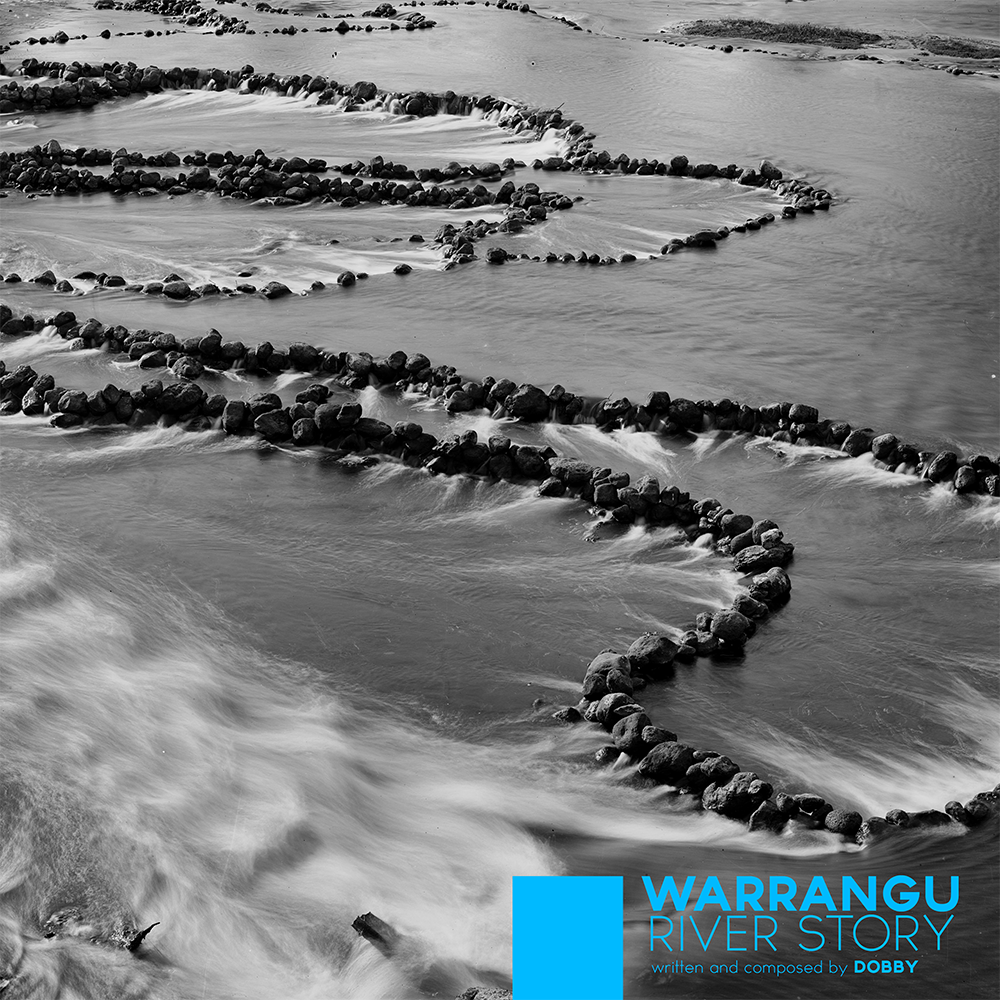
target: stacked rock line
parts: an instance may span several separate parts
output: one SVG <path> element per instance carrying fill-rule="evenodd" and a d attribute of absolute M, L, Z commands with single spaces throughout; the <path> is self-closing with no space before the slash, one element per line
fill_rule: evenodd
<path fill-rule="evenodd" d="M 437 23 L 418 11 L 400 15 L 397 9 L 389 3 L 383 3 L 371 10 L 364 11 L 361 16 L 376 19 L 393 19 L 390 24 L 377 26 L 371 25 L 349 25 L 343 20 L 338 24 L 335 30 L 339 33 L 344 34 L 351 30 L 370 32 L 374 30 L 397 30 L 401 28 L 409 31 L 429 29 L 435 27 Z"/>
<path fill-rule="evenodd" d="M 906 829 L 979 824 L 996 813 L 1000 797 L 1000 785 L 965 802 L 949 801 L 943 811 L 931 810 L 910 814 L 898 809 L 864 820 L 859 812 L 834 807 L 820 796 L 812 793 L 791 794 L 779 790 L 752 771 L 744 771 L 726 755 L 680 743 L 675 733 L 653 725 L 642 706 L 635 702 L 632 695 L 656 678 L 670 675 L 675 660 L 690 659 L 694 654 L 690 631 L 682 637 L 680 645 L 665 635 L 647 634 L 634 641 L 624 654 L 608 648 L 596 656 L 586 668 L 580 704 L 574 709 L 564 709 L 554 714 L 562 722 L 577 722 L 581 717 L 610 731 L 613 743 L 596 752 L 599 765 L 622 760 L 635 765 L 638 777 L 652 784 L 669 786 L 690 797 L 697 807 L 746 824 L 749 830 L 780 832 L 790 824 L 807 829 L 823 829 L 865 845 Z M 731 608 L 698 617 L 721 646 L 741 647 L 755 622 L 787 601 L 791 584 L 783 570 L 774 568 L 754 576 Z"/>
<path fill-rule="evenodd" d="M 817 408 L 801 403 L 781 402 L 755 407 L 725 398 L 715 401 L 672 397 L 664 390 L 651 392 L 641 405 L 625 397 L 600 399 L 575 395 L 558 384 L 547 392 L 535 386 L 515 384 L 511 379 L 490 380 L 490 387 L 454 375 L 445 384 L 411 381 L 400 388 L 441 399 L 448 412 L 457 413 L 485 410 L 492 415 L 566 424 L 591 422 L 603 430 L 646 431 L 672 437 L 692 438 L 698 433 L 712 430 L 744 433 L 780 442 L 836 448 L 854 458 L 872 452 L 876 468 L 923 477 L 933 483 L 951 482 L 958 493 L 978 492 L 1000 497 L 1000 459 L 981 454 L 962 460 L 955 451 L 930 452 L 902 443 L 894 434 L 877 434 L 870 428 L 854 428 L 845 421 L 821 420 Z"/>
<path fill-rule="evenodd" d="M 518 254 L 510 252 L 503 248 L 491 247 L 486 252 L 486 259 L 489 263 L 498 265 L 517 260 L 530 260 L 536 262 L 556 263 L 554 262 L 586 264 L 601 266 L 608 266 L 620 263 L 631 263 L 637 260 L 636 255 L 626 252 L 617 257 L 608 255 L 602 256 L 596 253 L 589 253 L 582 251 L 577 254 L 566 252 L 560 255 L 549 251 L 544 258 L 538 255 Z M 649 259 L 655 259 L 651 254 Z"/>
<path fill-rule="evenodd" d="M 194 382 L 163 383 L 155 379 L 130 392 L 112 384 L 89 394 L 57 386 L 54 378 L 22 365 L 10 373 L 0 361 L 0 413 L 48 414 L 55 427 L 178 424 L 192 431 L 220 428 L 227 434 L 252 434 L 271 444 L 320 445 L 361 459 L 354 466 L 368 464 L 384 454 L 437 474 L 470 474 L 517 482 L 543 480 L 542 495 L 564 492 L 586 497 L 622 480 L 607 469 L 597 470 L 575 459 L 557 457 L 552 450 L 517 444 L 498 434 L 483 445 L 474 431 L 438 439 L 414 423 L 399 421 L 394 427 L 364 415 L 358 402 L 332 403 L 330 387 L 317 383 L 298 393 L 294 404 L 285 408 L 276 393 L 261 393 L 246 401 L 208 394 Z M 862 823 L 860 814 L 834 809 L 816 795 L 779 795 L 771 802 L 773 787 L 718 753 L 680 744 L 673 733 L 654 727 L 631 695 L 671 666 L 674 659 L 706 655 L 739 655 L 758 621 L 787 600 L 791 585 L 786 572 L 773 564 L 766 572 L 758 573 L 729 609 L 698 615 L 695 628 L 685 633 L 679 645 L 663 635 L 647 635 L 634 642 L 625 655 L 605 650 L 587 668 L 580 708 L 584 717 L 610 729 L 615 745 L 599 752 L 598 759 L 606 763 L 624 753 L 639 763 L 638 774 L 656 783 L 673 785 L 698 796 L 702 808 L 748 823 L 750 829 L 779 830 L 792 820 L 866 841 L 885 835 L 892 826 L 907 827 L 959 822 L 972 826 L 988 816 L 997 796 L 987 792 L 964 804 L 949 802 L 944 813 L 930 811 L 910 816 L 898 810 Z M 714 498 L 695 502 L 672 486 L 647 508 L 647 521 L 658 505 L 668 509 L 676 499 L 674 524 L 698 517 L 695 534 L 706 530 L 730 538 L 745 525 L 762 550 L 786 561 L 792 547 L 777 542 L 767 549 L 768 535 L 781 534 L 771 524 L 725 510 Z M 652 496 L 653 481 L 644 476 L 632 493 L 618 486 L 616 499 Z M 576 709 L 556 714 L 570 722 L 579 717 Z M 767 564 L 756 562 L 741 569 L 751 573 Z M 545 484 L 559 483 L 562 489 L 545 493 Z"/>
<path fill-rule="evenodd" d="M 208 10 L 197 0 L 132 0 L 128 3 L 117 0 L 95 0 L 93 5 L 96 10 L 137 11 L 154 14 L 168 18 L 183 21 L 186 26 L 212 28 L 218 34 L 247 33 L 249 27 L 247 21 L 234 17 L 227 17 L 214 8 Z"/>
<path fill-rule="evenodd" d="M 139 67 L 134 63 L 67 63 L 24 59 L 20 71 L 25 76 L 45 75 L 62 79 L 64 83 L 51 87 L 35 85 L 23 87 L 14 80 L 0 89 L 0 112 L 55 109 L 96 104 L 101 101 L 170 88 L 280 92 L 287 96 L 315 93 L 319 104 L 339 103 L 347 110 L 369 108 L 422 117 L 445 113 L 465 116 L 475 111 L 496 115 L 500 126 L 514 132 L 541 135 L 551 129 L 568 144 L 567 154 L 534 161 L 533 166 L 546 171 L 570 171 L 687 177 L 697 179 L 724 178 L 749 187 L 768 187 L 789 201 L 782 214 L 788 218 L 800 211 L 827 210 L 832 202 L 831 192 L 796 179 L 785 179 L 781 170 L 765 158 L 758 167 L 718 166 L 712 163 L 691 164 L 682 154 L 666 160 L 640 158 L 623 153 L 614 158 L 607 150 L 593 152 L 594 135 L 581 123 L 563 115 L 561 109 L 534 108 L 492 96 L 459 95 L 449 90 L 442 94 L 386 92 L 367 80 L 346 86 L 322 76 L 259 74 L 249 64 L 239 70 Z"/>
<path fill-rule="evenodd" d="M 84 33 L 72 36 L 60 29 L 52 35 L 39 37 L 31 36 L 22 40 L 12 40 L 0 46 L 0 55 L 8 51 L 13 47 L 22 44 L 28 45 L 65 44 L 70 41 L 85 40 L 89 37 Z M 130 37 L 134 36 L 155 37 L 169 36 L 180 33 L 184 33 L 184 29 L 164 30 L 147 29 L 143 31 L 128 31 L 115 33 L 115 37 Z M 112 38 L 111 30 L 105 29 L 98 36 L 107 39 Z"/>
<path fill-rule="evenodd" d="M 549 171 L 579 170 L 585 173 L 609 175 L 614 173 L 682 177 L 697 179 L 725 179 L 747 187 L 767 187 L 789 202 L 782 210 L 782 218 L 795 218 L 799 212 L 829 211 L 834 196 L 828 190 L 814 186 L 803 180 L 784 178 L 783 172 L 771 161 L 764 158 L 756 168 L 749 166 L 741 167 L 733 163 L 724 167 L 708 162 L 691 164 L 687 156 L 678 155 L 666 160 L 641 158 L 622 153 L 615 157 L 608 151 L 593 152 L 593 135 L 582 135 L 570 127 L 567 131 L 570 147 L 566 157 L 555 156 L 531 162 L 534 168 Z M 762 221 L 759 217 L 744 224 L 747 229 L 758 228 Z M 734 231 L 743 232 L 737 226 Z"/>
<path fill-rule="evenodd" d="M 0 152 L 0 188 L 16 188 L 28 194 L 41 193 L 60 195 L 106 193 L 152 197 L 160 193 L 177 196 L 199 191 L 245 200 L 261 201 L 280 206 L 295 205 L 315 200 L 349 209 L 366 204 L 419 207 L 437 207 L 461 210 L 497 205 L 519 220 L 512 232 L 545 219 L 548 211 L 572 208 L 573 200 L 557 192 L 542 191 L 531 181 L 517 188 L 511 180 L 492 192 L 480 183 L 472 187 L 433 182 L 431 175 L 440 171 L 414 171 L 402 164 L 385 163 L 380 156 L 363 166 L 371 180 L 360 177 L 357 162 L 344 165 L 347 176 L 319 177 L 331 169 L 325 160 L 295 156 L 270 158 L 260 149 L 247 154 L 196 151 L 181 158 L 174 152 L 147 156 L 136 151 L 80 147 L 64 150 L 55 139 L 15 153 Z M 486 176 L 499 177 L 500 165 L 492 163 L 459 167 L 453 177 L 472 176 L 477 169 L 497 171 Z M 99 173 L 90 168 L 111 165 L 111 173 Z M 182 164 L 190 168 L 187 172 L 166 173 Z M 428 183 L 414 177 L 427 174 Z"/>
<path fill-rule="evenodd" d="M 450 89 L 442 94 L 382 91 L 371 81 L 361 81 L 349 86 L 320 75 L 300 74 L 286 76 L 258 73 L 249 64 L 238 70 L 183 68 L 138 67 L 134 62 L 92 63 L 45 61 L 30 58 L 23 60 L 19 72 L 26 77 L 48 76 L 64 81 L 56 86 L 24 85 L 14 80 L 0 87 L 0 112 L 61 110 L 76 107 L 91 107 L 102 101 L 171 89 L 237 90 L 248 93 L 271 91 L 287 96 L 316 95 L 318 104 L 336 104 L 346 110 L 381 110 L 395 114 L 428 117 L 443 113 L 466 116 L 475 112 L 497 115 L 501 126 L 517 133 L 525 132 L 540 135 L 550 128 L 578 135 L 584 127 L 563 117 L 561 111 L 532 108 L 492 96 L 459 95 Z M 9 71 L 0 63 L 0 73 Z"/>
<path fill-rule="evenodd" d="M 249 65 L 237 70 L 139 67 L 134 63 L 69 63 L 24 59 L 20 71 L 24 76 L 46 75 L 63 79 L 63 83 L 53 87 L 23 86 L 14 81 L 0 88 L 0 112 L 54 109 L 85 106 L 138 93 L 157 92 L 166 87 L 193 89 L 237 89 L 249 92 L 269 90 L 289 95 L 316 94 L 319 104 L 342 103 L 346 111 L 366 107 L 422 117 L 444 113 L 467 115 L 475 110 L 498 116 L 499 125 L 516 133 L 527 132 L 539 135 L 552 128 L 568 145 L 566 155 L 532 161 L 541 170 L 690 177 L 695 179 L 724 178 L 749 187 L 769 187 L 788 200 L 786 218 L 799 211 L 827 210 L 833 200 L 830 192 L 796 179 L 785 179 L 781 170 L 765 158 L 757 168 L 732 164 L 722 167 L 710 162 L 691 164 L 686 156 L 679 155 L 667 160 L 641 158 L 622 153 L 615 157 L 606 150 L 594 152 L 595 133 L 587 131 L 583 124 L 563 115 L 561 109 L 534 108 L 490 96 L 459 95 L 450 90 L 438 95 L 423 92 L 397 93 L 383 91 L 368 80 L 345 86 L 323 76 L 259 74 Z"/>
<path fill-rule="evenodd" d="M 73 311 L 65 310 L 48 317 L 15 316 L 9 306 L 0 303 L 0 335 L 26 336 L 51 326 L 60 337 L 87 348 L 104 348 L 111 353 L 126 353 L 145 367 L 170 367 L 178 376 L 206 367 L 275 374 L 288 370 L 338 377 L 347 388 L 358 389 L 371 384 L 439 399 L 448 413 L 484 412 L 497 417 L 507 416 L 528 422 L 592 423 L 602 430 L 646 431 L 690 440 L 696 433 L 712 430 L 747 434 L 779 441 L 837 448 L 854 458 L 871 452 L 876 465 L 883 470 L 918 475 L 934 483 L 952 482 L 957 493 L 978 492 L 1000 496 L 1000 462 L 984 454 L 961 460 L 955 452 L 921 451 L 890 434 L 876 435 L 871 428 L 854 429 L 844 421 L 821 420 L 818 409 L 807 404 L 783 402 L 755 407 L 728 399 L 693 401 L 661 390 L 650 393 L 641 405 L 624 397 L 616 399 L 579 396 L 556 384 L 547 392 L 535 385 L 489 376 L 480 381 L 465 378 L 449 365 L 432 366 L 426 355 L 397 353 L 376 359 L 366 352 L 333 353 L 305 344 L 294 344 L 286 350 L 277 350 L 268 342 L 251 349 L 239 341 L 225 342 L 217 331 L 180 342 L 170 334 L 105 325 L 93 318 L 81 324 Z M 263 294 L 284 294 L 273 289 Z"/>
<path fill-rule="evenodd" d="M 539 483 L 538 496 L 577 496 L 620 522 L 677 527 L 691 539 L 702 537 L 719 542 L 748 530 L 758 543 L 734 557 L 735 568 L 745 573 L 788 564 L 794 550 L 774 524 L 731 512 L 713 498 L 696 501 L 673 485 L 661 490 L 657 481 L 645 475 L 632 487 L 627 474 L 591 466 L 574 458 L 560 458 L 552 448 L 515 444 L 505 435 L 492 435 L 484 444 L 474 430 L 437 439 L 415 422 L 398 421 L 394 426 L 363 415 L 359 402 L 331 403 L 331 386 L 317 382 L 298 394 L 293 405 L 285 407 L 276 393 L 261 393 L 247 401 L 227 399 L 222 393 L 209 394 L 192 380 L 166 384 L 154 379 L 131 392 L 112 384 L 91 394 L 59 387 L 51 375 L 40 375 L 25 364 L 10 373 L 0 362 L 0 415 L 18 413 L 30 416 L 50 415 L 54 427 L 67 428 L 85 425 L 145 427 L 164 418 L 191 430 L 208 430 L 219 425 L 228 434 L 255 434 L 272 444 L 289 442 L 302 447 L 320 444 L 345 453 L 389 456 L 439 475 L 469 474 L 495 480 Z M 716 651 L 707 638 L 695 636 L 695 651 Z M 402 357 L 415 368 L 424 362 L 424 356 Z M 344 367 L 351 382 L 350 366 L 356 359 L 348 354 Z"/>

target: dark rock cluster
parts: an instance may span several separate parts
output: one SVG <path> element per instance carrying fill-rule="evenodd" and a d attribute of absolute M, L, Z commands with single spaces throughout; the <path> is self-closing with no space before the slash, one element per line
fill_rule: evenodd
<path fill-rule="evenodd" d="M 177 381 L 150 380 L 131 392 L 112 384 L 90 394 L 58 386 L 53 378 L 23 365 L 10 372 L 0 361 L 0 414 L 48 415 L 55 427 L 178 424 L 191 431 L 218 429 L 229 435 L 253 435 L 270 445 L 321 446 L 352 459 L 354 468 L 387 457 L 438 475 L 463 474 L 521 483 L 537 483 L 539 496 L 575 496 L 616 522 L 677 526 L 691 539 L 706 537 L 717 551 L 728 554 L 747 584 L 728 608 L 699 614 L 689 629 L 678 636 L 648 633 L 622 652 L 605 649 L 587 665 L 580 704 L 554 714 L 562 722 L 585 720 L 605 727 L 613 741 L 596 754 L 598 762 L 609 763 L 625 755 L 642 781 L 672 787 L 692 797 L 699 807 L 747 824 L 749 829 L 779 832 L 789 823 L 824 829 L 864 844 L 904 829 L 950 824 L 977 825 L 995 812 L 1000 792 L 984 792 L 965 803 L 949 802 L 942 813 L 932 810 L 910 815 L 900 810 L 864 820 L 858 812 L 837 809 L 814 793 L 786 794 L 718 752 L 682 744 L 674 732 L 655 726 L 633 696 L 651 682 L 670 674 L 675 660 L 739 657 L 759 623 L 788 600 L 792 585 L 785 569 L 795 550 L 774 522 L 725 508 L 716 498 L 693 499 L 674 485 L 663 489 L 653 477 L 643 476 L 633 484 L 628 475 L 556 454 L 552 448 L 517 444 L 499 433 L 482 442 L 474 431 L 437 438 L 412 421 L 389 423 L 365 416 L 350 392 L 373 383 L 433 392 L 446 386 L 500 406 L 507 414 L 527 420 L 547 419 L 554 399 L 534 386 L 487 379 L 475 386 L 446 366 L 434 369 L 425 355 L 399 352 L 377 359 L 363 352 L 329 352 L 300 343 L 278 352 L 268 343 L 250 349 L 238 342 L 225 342 L 217 331 L 181 342 L 169 334 L 105 326 L 94 319 L 82 325 L 66 311 L 41 322 L 87 345 L 127 350 L 144 367 L 168 367 Z M 299 392 L 290 406 L 270 391 L 242 400 L 208 393 L 193 380 L 234 364 L 250 372 L 315 371 L 328 377 Z M 0 307 L 0 333 L 19 336 L 38 325 L 32 317 L 14 317 L 7 306 Z"/>
<path fill-rule="evenodd" d="M 438 207 L 462 210 L 494 205 L 506 206 L 512 220 L 504 231 L 516 231 L 546 218 L 547 211 L 572 208 L 573 200 L 556 192 L 541 192 L 533 182 L 517 187 L 510 180 L 493 192 L 480 183 L 471 187 L 451 182 L 487 169 L 489 179 L 500 176 L 500 164 L 487 163 L 434 170 L 413 170 L 402 164 L 386 163 L 381 157 L 330 167 L 324 159 L 296 157 L 271 157 L 259 149 L 247 154 L 199 151 L 181 156 L 171 151 L 150 156 L 123 148 L 64 148 L 54 139 L 44 145 L 15 152 L 0 151 L 0 188 L 58 195 L 109 193 L 120 195 L 154 196 L 161 193 L 177 196 L 199 191 L 245 200 L 266 200 L 275 205 L 295 205 L 316 199 L 348 209 L 366 204 Z M 347 176 L 320 177 L 334 169 Z M 110 166 L 110 171 L 95 169 Z"/>
<path fill-rule="evenodd" d="M 246 21 L 235 17 L 227 17 L 215 8 L 206 8 L 197 0 L 132 0 L 128 3 L 117 0 L 95 0 L 93 7 L 97 10 L 140 11 L 182 21 L 187 27 L 212 28 L 219 34 L 247 33 L 248 25 Z"/>
<path fill-rule="evenodd" d="M 783 569 L 773 568 L 753 576 L 731 608 L 698 616 L 697 628 L 685 633 L 679 643 L 667 635 L 647 633 L 622 652 L 607 648 L 596 656 L 585 669 L 581 702 L 574 708 L 560 710 L 553 715 L 558 721 L 571 723 L 583 720 L 598 725 L 610 734 L 611 743 L 599 749 L 594 758 L 601 766 L 624 760 L 636 766 L 636 780 L 651 785 L 667 785 L 688 798 L 693 806 L 745 824 L 750 831 L 782 832 L 788 824 L 807 829 L 822 829 L 865 845 L 904 830 L 960 824 L 970 828 L 998 813 L 1000 787 L 979 793 L 966 803 L 948 802 L 943 811 L 931 810 L 910 814 L 898 809 L 864 819 L 859 812 L 835 807 L 814 793 L 788 794 L 715 750 L 702 749 L 680 742 L 675 733 L 655 725 L 633 696 L 653 681 L 672 674 L 674 660 L 693 658 L 698 642 L 710 644 L 713 653 L 730 645 L 738 649 L 753 632 L 754 623 L 787 601 L 792 586 Z"/>
<path fill-rule="evenodd" d="M 755 407 L 727 399 L 693 401 L 661 390 L 650 393 L 640 405 L 625 397 L 600 399 L 573 394 L 559 384 L 548 390 L 491 376 L 479 381 L 465 378 L 449 365 L 433 367 L 425 355 L 397 352 L 379 360 L 364 352 L 335 354 L 301 343 L 279 351 L 268 342 L 253 349 L 236 340 L 223 347 L 219 333 L 177 342 L 172 335 L 102 324 L 93 318 L 81 324 L 69 309 L 48 317 L 15 316 L 9 306 L 0 303 L 0 335 L 27 336 L 52 326 L 61 337 L 89 348 L 101 347 L 112 353 L 125 353 L 148 368 L 172 365 L 180 353 L 211 369 L 238 368 L 275 374 L 288 369 L 343 378 L 351 389 L 373 384 L 437 398 L 449 413 L 481 412 L 533 422 L 592 423 L 604 430 L 646 431 L 681 438 L 709 430 L 745 433 L 778 441 L 832 447 L 854 457 L 871 453 L 877 468 L 920 476 L 933 483 L 951 482 L 957 493 L 983 493 L 1000 497 L 1000 458 L 982 454 L 963 459 L 954 451 L 930 452 L 903 443 L 893 434 L 881 434 L 840 421 L 821 420 L 817 409 L 807 404 L 784 401 Z M 719 543 L 745 564 L 762 542 L 749 533 L 750 524 L 735 532 L 728 523 Z M 174 276 L 149 292 L 180 298 L 206 293 Z M 464 256 L 467 249 L 456 229 L 438 234 L 438 238 L 450 240 L 457 256 Z M 291 294 L 283 284 L 274 281 L 259 292 L 268 299 Z M 55 275 L 50 271 L 31 279 L 42 284 L 55 284 Z M 343 284 L 351 284 L 358 276 L 345 271 Z"/>

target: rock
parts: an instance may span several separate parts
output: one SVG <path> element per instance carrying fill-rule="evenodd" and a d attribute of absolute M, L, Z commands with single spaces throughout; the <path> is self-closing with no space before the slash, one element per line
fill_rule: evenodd
<path fill-rule="evenodd" d="M 779 542 L 768 549 L 763 546 L 749 546 L 735 555 L 733 561 L 734 569 L 741 574 L 757 573 L 763 570 L 784 566 L 790 561 L 795 548 L 790 544 Z M 751 596 L 755 596 L 751 589 Z"/>
<path fill-rule="evenodd" d="M 263 413 L 254 420 L 254 429 L 271 443 L 286 440 L 292 435 L 292 424 L 288 413 L 282 409 L 274 409 Z"/>
<path fill-rule="evenodd" d="M 316 443 L 319 435 L 314 419 L 304 417 L 295 420 L 292 426 L 292 438 L 294 443 L 301 447 L 307 447 Z"/>
<path fill-rule="evenodd" d="M 751 621 L 735 609 L 724 609 L 713 614 L 710 629 L 712 633 L 727 643 L 736 644 L 741 644 L 747 632 L 751 627 Z"/>
<path fill-rule="evenodd" d="M 359 417 L 355 422 L 353 426 L 356 433 L 360 435 L 368 441 L 377 441 L 383 439 L 392 432 L 392 428 L 386 423 L 375 418 L 363 417 Z"/>
<path fill-rule="evenodd" d="M 825 816 L 824 825 L 827 830 L 841 835 L 848 839 L 853 840 L 861 827 L 863 819 L 860 813 L 839 809 L 833 809 Z"/>
<path fill-rule="evenodd" d="M 935 483 L 944 482 L 952 479 L 958 467 L 958 458 L 954 452 L 944 451 L 936 455 L 925 468 L 923 477 Z"/>
<path fill-rule="evenodd" d="M 581 488 L 590 481 L 593 471 L 593 467 L 586 463 L 576 459 L 568 458 L 555 458 L 550 461 L 550 470 L 553 476 L 559 479 L 571 488 Z"/>
<path fill-rule="evenodd" d="M 613 742 L 617 748 L 633 757 L 641 757 L 646 749 L 642 734 L 644 729 L 651 725 L 649 718 L 644 712 L 639 711 L 628 715 L 616 722 L 611 731 Z"/>
<path fill-rule="evenodd" d="M 775 166 L 770 160 L 765 159 L 761 161 L 758 169 L 761 177 L 768 181 L 780 181 L 783 176 L 782 171 Z"/>
<path fill-rule="evenodd" d="M 655 675 L 666 671 L 672 664 L 677 653 L 678 645 L 675 641 L 665 635 L 652 633 L 645 633 L 633 642 L 627 650 L 627 658 L 633 670 L 640 670 Z"/>
<path fill-rule="evenodd" d="M 594 501 L 598 506 L 608 508 L 615 508 L 619 503 L 619 495 L 618 490 L 613 483 L 607 482 L 603 482 L 595 485 L 594 492 Z"/>
<path fill-rule="evenodd" d="M 214 418 L 221 417 L 224 411 L 227 401 L 226 397 L 219 393 L 209 395 L 202 406 L 202 411 L 206 416 Z M 106 389 L 104 394 L 107 395 Z"/>
<path fill-rule="evenodd" d="M 871 444 L 871 450 L 876 460 L 884 462 L 888 461 L 895 451 L 899 442 L 895 435 L 891 434 L 883 434 L 872 439 Z"/>
<path fill-rule="evenodd" d="M 745 820 L 765 801 L 770 798 L 773 790 L 769 782 L 761 781 L 754 772 L 739 772 L 725 785 L 711 784 L 704 792 L 702 798 L 703 807 L 731 818 Z"/>
<path fill-rule="evenodd" d="M 739 766 L 726 756 L 720 755 L 696 762 L 688 768 L 685 777 L 685 783 L 692 791 L 700 793 L 711 784 L 723 785 L 729 782 L 740 770 Z"/>
<path fill-rule="evenodd" d="M 511 416 L 528 421 L 540 421 L 548 418 L 550 407 L 550 401 L 547 394 L 534 385 L 522 384 L 507 399 L 505 405 L 508 412 Z"/>
<path fill-rule="evenodd" d="M 67 391 L 58 399 L 57 408 L 60 413 L 77 415 L 82 417 L 88 415 L 89 412 L 86 393 L 79 391 Z"/>
<path fill-rule="evenodd" d="M 187 282 L 180 280 L 165 282 L 162 288 L 162 293 L 169 298 L 179 300 L 190 298 L 192 294 L 190 286 Z"/>
<path fill-rule="evenodd" d="M 947 826 L 954 822 L 952 818 L 942 811 L 933 810 L 924 810 L 910 815 L 908 824 L 912 827 L 938 827 Z"/>
<path fill-rule="evenodd" d="M 814 407 L 803 404 L 796 403 L 791 405 L 788 418 L 791 423 L 816 423 L 819 418 L 818 410 Z"/>
<path fill-rule="evenodd" d="M 956 493 L 962 494 L 975 491 L 977 484 L 977 475 L 975 469 L 969 465 L 964 465 L 958 468 L 954 476 L 954 485 Z"/>
<path fill-rule="evenodd" d="M 956 822 L 965 825 L 971 825 L 968 820 L 968 814 L 966 808 L 959 802 L 954 800 L 947 803 L 944 808 L 944 812 Z"/>
<path fill-rule="evenodd" d="M 644 728 L 641 735 L 643 742 L 648 750 L 661 743 L 668 742 L 677 742 L 677 734 L 662 728 L 650 725 Z"/>
<path fill-rule="evenodd" d="M 286 296 L 292 294 L 290 289 L 282 283 L 277 281 L 271 281 L 261 290 L 261 294 L 268 299 L 274 299 Z"/>
<path fill-rule="evenodd" d="M 750 817 L 748 821 L 748 830 L 753 831 L 765 830 L 775 833 L 780 833 L 788 821 L 788 816 L 780 811 L 773 801 L 769 799 L 760 804 Z"/>
<path fill-rule="evenodd" d="M 977 825 L 987 819 L 990 815 L 991 810 L 988 804 L 979 798 L 975 798 L 964 804 L 965 818 L 964 822 L 968 825 Z"/>
<path fill-rule="evenodd" d="M 653 747 L 639 765 L 638 770 L 640 775 L 650 778 L 660 784 L 679 784 L 685 776 L 687 771 L 695 762 L 693 748 L 681 743 L 672 741 L 659 743 Z"/>
<path fill-rule="evenodd" d="M 769 605 L 782 601 L 791 591 L 791 580 L 783 569 L 776 567 L 772 567 L 765 572 L 754 576 L 750 586 L 750 596 Z"/>
<path fill-rule="evenodd" d="M 248 402 L 251 417 L 255 420 L 259 416 L 266 412 L 273 410 L 280 409 L 282 405 L 282 401 L 278 395 L 274 393 L 262 393 L 253 395 Z"/>
<path fill-rule="evenodd" d="M 871 429 L 858 429 L 850 432 L 842 445 L 840 449 L 852 457 L 857 457 L 868 452 L 870 449 L 872 441 L 872 434 Z"/>
<path fill-rule="evenodd" d="M 235 434 L 240 432 L 249 420 L 250 414 L 250 409 L 247 403 L 241 400 L 230 400 L 226 404 L 222 414 L 222 426 L 226 434 Z"/>
<path fill-rule="evenodd" d="M 628 678 L 630 673 L 630 666 L 628 658 L 611 650 L 605 650 L 596 656 L 588 665 L 585 676 L 585 687 L 587 679 L 596 678 L 601 678 L 605 680 L 613 672 Z M 602 695 L 595 695 L 594 697 L 602 697 Z M 585 697 L 591 697 L 585 693 Z M 631 693 L 631 689 L 627 693 Z"/>
<path fill-rule="evenodd" d="M 802 811 L 810 814 L 814 813 L 827 804 L 825 799 L 820 796 L 813 793 L 800 793 L 792 797 Z"/>
<path fill-rule="evenodd" d="M 600 766 L 607 766 L 612 764 L 617 761 L 620 755 L 620 751 L 614 746 L 604 746 L 597 751 L 594 758 L 596 763 Z"/>
<path fill-rule="evenodd" d="M 566 707 L 554 712 L 551 717 L 557 721 L 569 724 L 574 724 L 583 720 L 583 718 L 578 710 L 573 707 Z"/>
<path fill-rule="evenodd" d="M 166 386 L 156 401 L 156 406 L 162 413 L 179 414 L 184 414 L 199 408 L 207 396 L 197 384 L 190 382 L 184 382 Z"/>
<path fill-rule="evenodd" d="M 610 730 L 617 720 L 631 713 L 627 710 L 640 711 L 639 707 L 632 701 L 631 696 L 620 692 L 616 692 L 604 696 L 599 702 L 595 710 L 595 720 L 606 728 Z"/>
<path fill-rule="evenodd" d="M 779 811 L 791 818 L 799 814 L 799 804 L 793 797 L 784 792 L 778 792 L 775 798 L 775 804 Z"/>
<path fill-rule="evenodd" d="M 544 481 L 538 489 L 538 495 L 542 497 L 560 497 L 566 494 L 566 484 L 561 480 L 554 477 L 550 477 Z"/>
<path fill-rule="evenodd" d="M 178 377 L 191 380 L 195 380 L 203 375 L 205 371 L 204 365 L 195 358 L 187 356 L 183 356 L 171 366 L 171 371 Z"/>
<path fill-rule="evenodd" d="M 734 609 L 746 618 L 754 620 L 764 618 L 769 614 L 767 606 L 763 603 L 746 594 L 741 594 L 734 600 Z"/>

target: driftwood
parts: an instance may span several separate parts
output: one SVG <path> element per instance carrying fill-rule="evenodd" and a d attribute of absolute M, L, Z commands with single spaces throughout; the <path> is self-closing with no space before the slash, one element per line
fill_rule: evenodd
<path fill-rule="evenodd" d="M 509 978 L 494 971 L 476 968 L 454 960 L 430 961 L 427 948 L 416 939 L 402 935 L 390 925 L 369 911 L 355 918 L 351 928 L 377 948 L 386 958 L 395 960 L 423 994 L 458 997 L 462 1000 L 511 1000 L 511 982 Z M 471 981 L 481 985 L 465 986 Z"/>

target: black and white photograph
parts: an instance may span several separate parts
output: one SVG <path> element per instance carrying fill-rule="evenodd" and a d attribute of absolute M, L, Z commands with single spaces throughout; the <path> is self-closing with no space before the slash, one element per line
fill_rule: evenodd
<path fill-rule="evenodd" d="M 975 1000 L 1000 993 L 1000 3 L 972 0 L 0 0 L 0 1000 Z"/>

